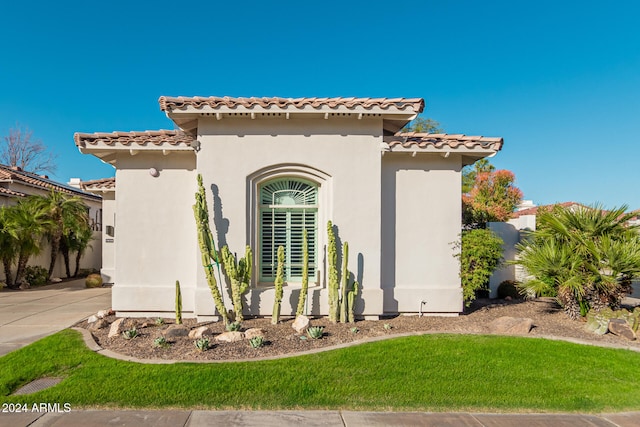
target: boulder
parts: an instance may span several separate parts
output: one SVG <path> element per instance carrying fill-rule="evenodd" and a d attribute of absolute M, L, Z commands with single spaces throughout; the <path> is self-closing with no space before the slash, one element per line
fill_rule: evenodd
<path fill-rule="evenodd" d="M 204 334 L 208 334 L 209 330 L 207 326 L 201 326 L 191 330 L 187 336 L 191 339 L 198 339 L 202 338 Z"/>
<path fill-rule="evenodd" d="M 101 310 L 96 313 L 96 317 L 101 318 L 103 318 L 109 315 L 109 310 Z"/>
<path fill-rule="evenodd" d="M 91 331 L 96 331 L 100 329 L 107 328 L 105 327 L 109 326 L 109 322 L 105 319 L 97 319 L 97 321 L 93 322 L 89 327 L 90 332 Z"/>
<path fill-rule="evenodd" d="M 61 283 L 62 281 L 62 279 L 58 277 L 54 277 L 50 279 L 50 282 L 53 283 Z"/>
<path fill-rule="evenodd" d="M 110 330 L 108 334 L 108 338 L 113 338 L 111 337 L 119 336 L 123 330 L 123 326 L 122 325 L 125 319 L 126 318 L 119 318 L 114 321 L 111 325 Z"/>
<path fill-rule="evenodd" d="M 265 331 L 259 328 L 250 328 L 244 332 L 245 336 L 245 339 L 250 340 L 255 337 L 259 336 L 264 337 L 264 335 Z"/>
<path fill-rule="evenodd" d="M 95 315 L 92 315 L 87 319 L 87 323 L 90 324 L 94 323 L 98 321 L 99 317 Z"/>
<path fill-rule="evenodd" d="M 626 338 L 628 340 L 636 340 L 636 335 L 627 321 L 623 319 L 612 319 L 609 321 L 608 328 L 612 334 Z"/>
<path fill-rule="evenodd" d="M 102 278 L 100 274 L 91 274 L 86 277 L 85 282 L 85 286 L 88 288 L 93 288 L 102 287 L 103 283 Z"/>
<path fill-rule="evenodd" d="M 300 334 L 305 332 L 304 331 L 306 330 L 310 323 L 309 317 L 302 315 L 296 317 L 295 321 L 293 322 L 292 327 L 296 332 Z"/>
<path fill-rule="evenodd" d="M 245 336 L 246 335 L 242 332 L 236 331 L 233 331 L 229 332 L 225 332 L 220 334 L 215 337 L 215 340 L 221 342 L 236 342 L 244 340 Z"/>
<path fill-rule="evenodd" d="M 189 334 L 189 328 L 181 324 L 173 324 L 166 328 L 163 332 L 163 336 L 167 339 L 172 339 L 182 337 L 187 337 Z"/>
<path fill-rule="evenodd" d="M 519 318 L 504 316 L 493 321 L 489 326 L 492 333 L 499 334 L 528 334 L 533 326 L 533 320 L 530 318 Z"/>

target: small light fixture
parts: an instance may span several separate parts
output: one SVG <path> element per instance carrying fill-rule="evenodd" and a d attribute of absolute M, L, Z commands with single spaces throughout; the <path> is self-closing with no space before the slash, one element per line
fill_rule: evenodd
<path fill-rule="evenodd" d="M 154 169 L 153 167 L 149 169 L 149 174 L 153 177 L 157 177 L 159 176 L 159 172 L 155 167 Z"/>

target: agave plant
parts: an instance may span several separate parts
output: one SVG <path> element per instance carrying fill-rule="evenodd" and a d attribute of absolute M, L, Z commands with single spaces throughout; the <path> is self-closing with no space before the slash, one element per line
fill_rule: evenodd
<path fill-rule="evenodd" d="M 264 344 L 264 338 L 261 336 L 255 336 L 250 339 L 249 342 L 252 348 L 257 349 L 257 348 L 261 348 Z"/>
<path fill-rule="evenodd" d="M 170 344 L 169 343 L 164 337 L 158 337 L 154 339 L 154 347 L 162 348 L 169 347 Z"/>
<path fill-rule="evenodd" d="M 123 338 L 129 340 L 137 337 L 139 334 L 136 328 L 134 326 L 133 328 L 123 331 L 122 334 Z"/>
<path fill-rule="evenodd" d="M 201 338 L 194 341 L 194 346 L 200 351 L 205 351 L 209 349 L 209 345 L 210 343 L 208 339 L 206 338 Z"/>
<path fill-rule="evenodd" d="M 324 331 L 323 333 L 324 327 L 322 326 L 311 326 L 307 329 L 307 333 L 310 338 L 315 339 L 319 339 L 323 337 Z"/>
<path fill-rule="evenodd" d="M 242 326 L 241 322 L 237 321 L 233 322 L 231 322 L 226 325 L 225 329 L 229 332 L 236 331 L 240 331 Z"/>

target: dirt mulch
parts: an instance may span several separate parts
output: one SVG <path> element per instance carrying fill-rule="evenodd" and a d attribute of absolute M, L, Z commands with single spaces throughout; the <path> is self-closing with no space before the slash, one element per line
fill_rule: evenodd
<path fill-rule="evenodd" d="M 193 340 L 186 337 L 173 339 L 170 346 L 165 348 L 154 347 L 154 341 L 173 320 L 165 319 L 165 325 L 156 325 L 155 319 L 125 319 L 126 328 L 136 327 L 140 335 L 134 339 L 126 340 L 120 335 L 108 339 L 109 326 L 92 332 L 97 343 L 102 347 L 120 354 L 141 359 L 190 360 L 239 360 L 288 355 L 377 337 L 411 333 L 432 333 L 437 332 L 479 334 L 491 334 L 490 322 L 503 316 L 533 319 L 534 326 L 529 335 L 572 339 L 605 346 L 619 346 L 640 349 L 640 340 L 630 341 L 609 333 L 600 337 L 586 330 L 584 321 L 569 319 L 555 301 L 549 297 L 527 301 L 479 300 L 467 312 L 457 317 L 431 317 L 403 316 L 373 321 L 363 320 L 350 324 L 333 324 L 326 318 L 311 318 L 311 325 L 325 327 L 322 339 L 312 339 L 303 334 L 299 334 L 291 327 L 293 319 L 282 320 L 278 325 L 272 325 L 269 318 L 245 319 L 241 329 L 259 328 L 264 331 L 265 346 L 257 349 L 252 348 L 246 340 L 234 343 L 215 342 L 214 337 L 225 331 L 222 323 L 198 323 L 193 319 L 185 319 L 184 323 L 188 328 L 207 325 L 210 331 L 206 336 L 210 340 L 211 348 L 203 352 L 196 349 Z M 90 329 L 85 320 L 76 326 Z M 107 316 L 107 321 L 115 321 L 115 316 Z"/>

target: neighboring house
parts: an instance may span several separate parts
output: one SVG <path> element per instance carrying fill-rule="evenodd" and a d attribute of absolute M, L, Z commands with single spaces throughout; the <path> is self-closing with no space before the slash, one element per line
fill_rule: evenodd
<path fill-rule="evenodd" d="M 81 152 L 91 154 L 116 167 L 115 199 L 104 204 L 114 203 L 113 216 L 105 214 L 105 224 L 114 228 L 103 244 L 113 246 L 114 287 L 112 305 L 119 315 L 136 316 L 166 315 L 174 311 L 175 280 L 181 283 L 184 316 L 206 319 L 217 315 L 205 278 L 192 208 L 198 173 L 203 177 L 216 245 L 227 245 L 241 257 L 247 244 L 254 249 L 252 288 L 245 297 L 247 315 L 268 315 L 272 314 L 277 246 L 286 246 L 286 283 L 281 314 L 294 315 L 300 289 L 302 265 L 301 237 L 303 228 L 309 232 L 310 261 L 309 314 L 327 315 L 326 223 L 331 220 L 336 227 L 338 242 L 350 242 L 349 270 L 362 287 L 356 303 L 356 315 L 370 317 L 388 314 L 420 312 L 456 315 L 463 309 L 458 262 L 451 247 L 461 232 L 461 167 L 501 150 L 503 139 L 460 135 L 398 133 L 425 108 L 422 98 L 298 98 L 160 97 L 160 108 L 181 130 L 76 134 L 74 139 Z M 111 182 L 103 188 L 112 191 Z"/>
<path fill-rule="evenodd" d="M 18 167 L 0 165 L 0 206 L 6 206 L 15 204 L 17 200 L 32 195 L 46 195 L 53 190 L 66 194 L 79 197 L 87 207 L 91 225 L 94 231 L 94 241 L 81 260 L 81 268 L 92 269 L 100 269 L 102 255 L 100 246 L 102 223 L 102 200 L 100 196 L 86 192 L 74 185 L 80 180 L 72 180 L 68 185 L 51 180 L 46 176 L 24 171 Z M 29 265 L 37 265 L 48 268 L 50 260 L 50 247 L 44 243 L 40 255 L 30 259 Z M 66 277 L 63 258 L 59 256 L 53 272 L 54 277 Z"/>

